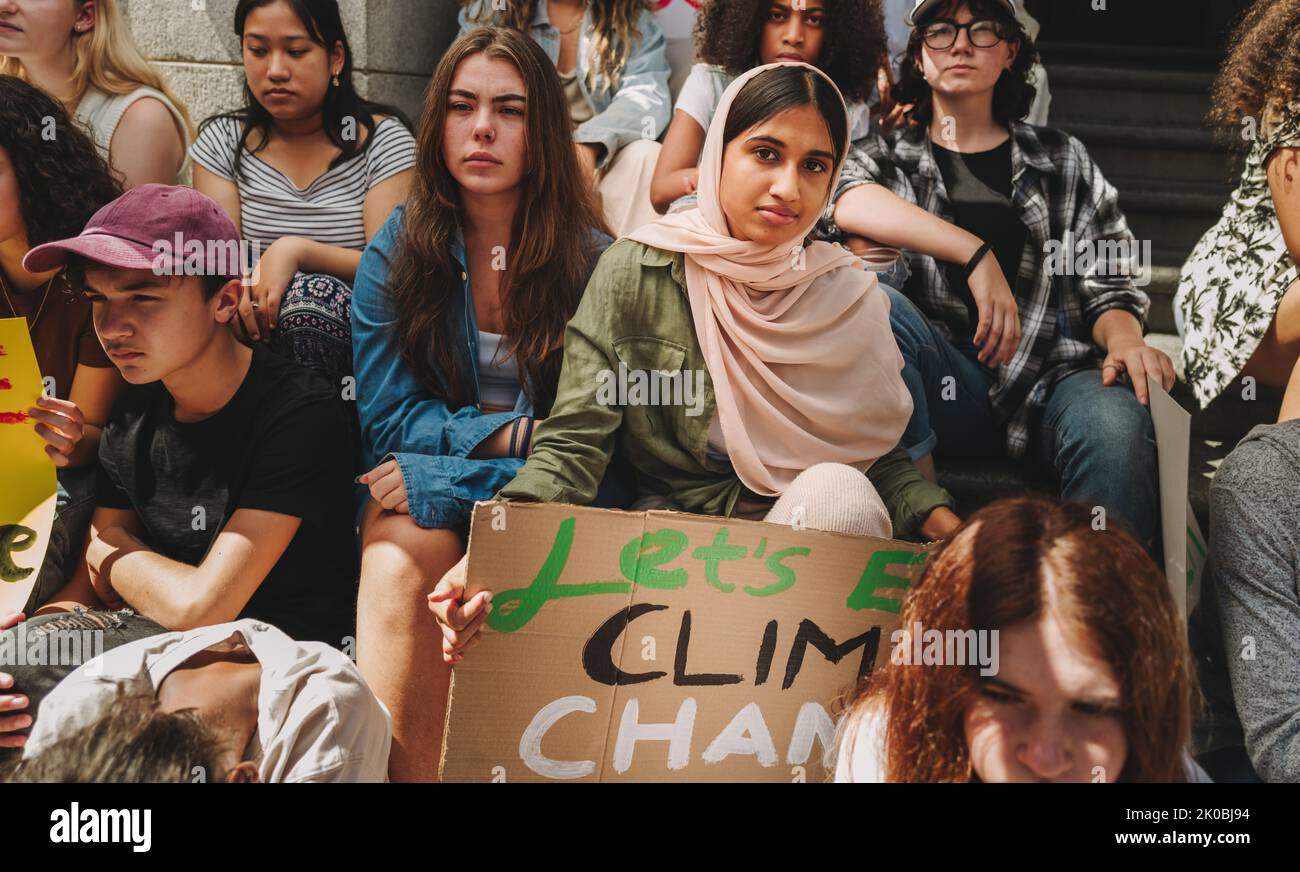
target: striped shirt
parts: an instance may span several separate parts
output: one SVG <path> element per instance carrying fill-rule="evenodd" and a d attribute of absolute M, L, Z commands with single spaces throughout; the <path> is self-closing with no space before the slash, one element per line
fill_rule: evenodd
<path fill-rule="evenodd" d="M 379 183 L 414 166 L 416 147 L 414 137 L 395 117 L 381 118 L 366 151 L 326 171 L 305 188 L 298 188 L 286 175 L 244 148 L 238 180 L 235 171 L 235 156 L 241 133 L 241 121 L 218 116 L 203 128 L 189 152 L 195 163 L 216 175 L 237 184 L 240 198 L 240 217 L 242 236 L 263 251 L 282 236 L 297 236 L 345 249 L 363 250 L 367 243 L 362 212 L 367 191 Z"/>

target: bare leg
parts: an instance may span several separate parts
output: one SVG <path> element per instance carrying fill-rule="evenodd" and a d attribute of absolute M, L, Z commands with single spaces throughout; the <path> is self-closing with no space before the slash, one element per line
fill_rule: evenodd
<path fill-rule="evenodd" d="M 372 500 L 366 509 L 362 524 L 362 561 L 357 624 L 357 665 L 371 688 L 389 709 L 393 723 L 393 740 L 389 763 L 389 776 L 392 781 L 436 781 L 450 681 L 450 668 L 442 660 L 439 635 L 425 599 L 446 571 L 464 555 L 466 545 L 455 531 L 420 528 L 408 515 L 384 511 Z"/>

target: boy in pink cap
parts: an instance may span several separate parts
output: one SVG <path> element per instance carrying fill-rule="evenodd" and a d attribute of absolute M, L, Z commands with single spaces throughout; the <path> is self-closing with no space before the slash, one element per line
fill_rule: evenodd
<path fill-rule="evenodd" d="M 352 501 L 355 449 L 349 410 L 333 386 L 297 363 L 241 341 L 232 329 L 243 301 L 241 243 L 237 229 L 215 201 L 189 188 L 144 184 L 96 212 L 79 236 L 38 246 L 26 254 L 25 268 L 45 271 L 62 265 L 92 301 L 94 327 L 107 353 L 128 383 L 103 433 L 95 513 L 83 558 L 69 582 L 38 613 L 81 605 L 96 609 L 129 608 L 173 631 L 253 617 L 274 624 L 294 638 L 343 646 L 352 634 L 357 579 Z"/>

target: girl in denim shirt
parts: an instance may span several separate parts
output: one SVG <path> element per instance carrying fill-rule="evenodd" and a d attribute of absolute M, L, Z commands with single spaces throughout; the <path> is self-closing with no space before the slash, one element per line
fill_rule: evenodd
<path fill-rule="evenodd" d="M 434 780 L 449 673 L 440 660 L 437 634 L 416 604 L 465 552 L 465 522 L 475 500 L 487 499 L 514 476 L 527 454 L 534 423 L 550 409 L 559 375 L 563 335 L 598 256 L 609 243 L 566 132 L 554 122 L 565 113 L 564 98 L 550 62 L 541 48 L 512 29 L 480 28 L 448 49 L 429 86 L 419 134 L 419 157 L 411 194 L 370 243 L 358 268 L 352 313 L 357 394 L 368 496 L 361 514 L 362 559 L 357 632 L 357 665 L 393 715 L 394 738 L 389 770 L 393 780 Z"/>

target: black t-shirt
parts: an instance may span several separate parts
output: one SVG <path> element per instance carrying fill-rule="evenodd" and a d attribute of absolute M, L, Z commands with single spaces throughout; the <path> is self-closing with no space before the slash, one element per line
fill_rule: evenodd
<path fill-rule="evenodd" d="M 952 207 L 955 224 L 990 244 L 1010 288 L 1016 293 L 1020 264 L 1028 231 L 1018 216 L 1012 203 L 1011 139 L 991 151 L 964 154 L 946 149 L 933 143 L 933 153 Z M 967 283 L 962 274 L 964 265 L 950 265 L 948 276 L 950 289 L 964 300 L 969 311 L 972 332 L 978 321 L 977 309 Z"/>
<path fill-rule="evenodd" d="M 271 622 L 295 639 L 322 641 L 337 647 L 353 632 L 358 578 L 353 510 L 353 482 L 356 451 L 345 403 L 327 382 L 295 362 L 278 356 L 255 345 L 249 372 L 230 402 L 216 414 L 200 422 L 182 423 L 174 419 L 174 403 L 161 382 L 127 388 L 117 402 L 101 440 L 98 506 L 134 510 L 146 531 L 141 538 L 160 555 L 197 566 L 225 524 L 238 509 L 256 509 L 298 517 L 303 520 L 286 550 L 239 615 Z"/>

